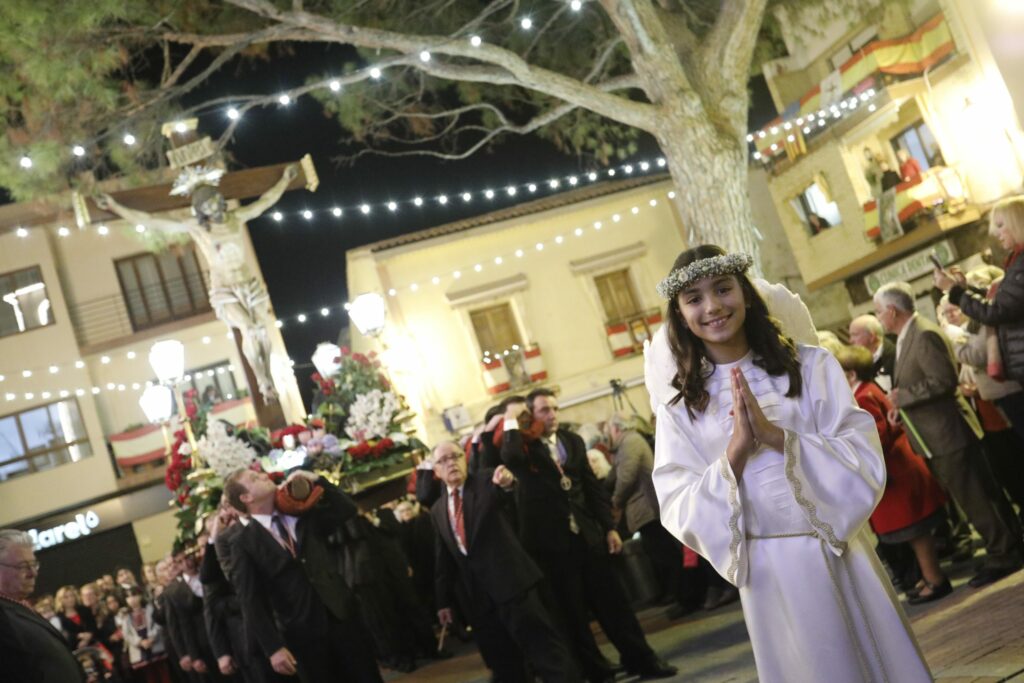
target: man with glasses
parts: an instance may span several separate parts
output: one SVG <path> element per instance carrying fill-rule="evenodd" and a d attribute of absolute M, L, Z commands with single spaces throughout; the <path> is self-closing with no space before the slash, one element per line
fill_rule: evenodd
<path fill-rule="evenodd" d="M 501 682 L 524 683 L 531 679 L 525 669 L 528 665 L 542 681 L 579 681 L 567 644 L 553 625 L 538 595 L 537 587 L 542 578 L 541 572 L 522 547 L 501 508 L 508 502 L 506 490 L 514 485 L 515 480 L 508 468 L 482 469 L 468 475 L 466 459 L 458 444 L 443 441 L 433 451 L 434 476 L 442 483 L 442 496 L 434 503 L 431 512 L 441 542 L 436 545 L 436 576 L 438 619 L 444 626 L 452 623 L 452 605 L 457 598 L 465 607 L 484 661 Z"/>
<path fill-rule="evenodd" d="M 12 529 L 0 530 L 0 658 L 3 680 L 12 683 L 62 683 L 86 680 L 84 672 L 70 651 L 62 634 L 35 612 L 27 601 L 34 590 L 40 564 L 35 558 L 32 539 L 27 533 Z"/>

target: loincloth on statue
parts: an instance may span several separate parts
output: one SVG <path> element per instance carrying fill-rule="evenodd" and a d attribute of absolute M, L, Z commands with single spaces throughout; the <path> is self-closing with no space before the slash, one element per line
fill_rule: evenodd
<path fill-rule="evenodd" d="M 270 302 L 269 295 L 259 281 L 254 278 L 247 281 L 232 285 L 215 287 L 210 290 L 209 299 L 210 304 L 218 318 L 224 319 L 223 310 L 226 306 L 237 304 L 241 306 L 254 321 L 266 313 Z"/>

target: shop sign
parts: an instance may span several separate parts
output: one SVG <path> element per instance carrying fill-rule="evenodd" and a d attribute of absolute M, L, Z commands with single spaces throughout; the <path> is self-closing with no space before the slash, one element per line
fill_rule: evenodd
<path fill-rule="evenodd" d="M 920 251 L 865 276 L 864 280 L 868 293 L 872 295 L 885 284 L 898 281 L 909 282 L 931 271 L 934 267 L 929 256 L 934 253 L 944 266 L 951 264 L 956 260 L 956 254 L 952 243 L 948 240 L 943 240 L 926 249 Z"/>
<path fill-rule="evenodd" d="M 91 509 L 84 513 L 79 513 L 71 520 L 44 530 L 30 529 L 27 533 L 31 536 L 36 550 L 52 547 L 66 541 L 71 541 L 90 534 L 92 530 L 98 527 L 100 523 L 100 519 L 96 512 Z"/>

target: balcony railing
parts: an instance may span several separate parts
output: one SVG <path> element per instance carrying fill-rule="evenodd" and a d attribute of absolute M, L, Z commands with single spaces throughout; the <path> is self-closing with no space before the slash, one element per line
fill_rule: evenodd
<path fill-rule="evenodd" d="M 204 283 L 196 278 L 175 278 L 116 294 L 70 304 L 70 314 L 80 347 L 88 347 L 131 335 L 142 330 L 211 311 Z"/>
<path fill-rule="evenodd" d="M 534 345 L 524 348 L 514 347 L 492 357 L 488 355 L 482 362 L 483 377 L 488 393 L 494 395 L 510 391 L 515 391 L 546 380 L 548 375 L 544 365 L 539 346 Z"/>
<path fill-rule="evenodd" d="M 955 54 L 955 45 L 945 16 L 941 12 L 927 21 L 911 34 L 899 39 L 874 41 L 866 45 L 825 79 L 787 107 L 783 113 L 760 130 L 752 132 L 748 139 L 756 150 L 755 158 L 771 164 L 781 156 L 792 159 L 807 153 L 807 143 L 829 131 L 834 124 L 866 109 L 873 112 L 880 103 L 873 100 L 888 84 L 897 80 L 917 77 L 927 70 L 944 62 Z"/>
<path fill-rule="evenodd" d="M 945 167 L 933 167 L 916 179 L 898 184 L 891 199 L 883 197 L 881 211 L 878 200 L 871 200 L 863 204 L 865 235 L 871 239 L 881 239 L 886 242 L 899 237 L 911 227 L 916 217 L 923 212 L 929 211 L 937 215 L 944 213 L 956 214 L 964 209 L 967 199 L 964 183 L 955 170 Z M 890 218 L 882 222 L 885 211 L 891 212 Z"/>
<path fill-rule="evenodd" d="M 605 325 L 606 333 L 611 351 L 616 358 L 629 356 L 642 353 L 644 342 L 651 339 L 663 321 L 660 309 L 655 308 L 643 311 L 630 316 L 609 321 Z"/>

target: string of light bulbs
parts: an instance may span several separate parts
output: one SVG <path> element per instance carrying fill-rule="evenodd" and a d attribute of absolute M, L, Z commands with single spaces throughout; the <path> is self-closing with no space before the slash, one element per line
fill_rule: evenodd
<path fill-rule="evenodd" d="M 454 282 L 460 280 L 467 273 L 480 273 L 489 268 L 498 268 L 525 258 L 532 252 L 542 252 L 547 249 L 560 247 L 571 240 L 585 237 L 589 233 L 598 233 L 607 227 L 615 227 L 624 220 L 636 217 L 643 211 L 653 209 L 661 203 L 655 198 L 651 198 L 642 209 L 641 204 L 635 204 L 625 211 L 611 213 L 599 220 L 596 220 L 585 226 L 581 225 L 543 240 L 508 251 L 491 255 L 478 261 L 436 274 L 425 281 L 412 281 L 394 286 L 381 293 L 393 298 L 402 292 L 417 293 L 425 290 L 430 286 L 438 286 L 445 282 Z M 668 190 L 665 195 L 670 201 L 676 197 L 676 190 Z M 351 305 L 346 303 L 343 307 L 347 310 Z"/>
<path fill-rule="evenodd" d="M 16 371 L 0 371 L 0 384 L 10 378 L 20 377 L 24 379 L 28 379 L 41 377 L 64 376 L 67 372 L 86 369 L 88 363 L 83 359 L 76 360 L 58 364 L 49 364 L 24 368 Z M 124 359 L 130 361 L 137 360 L 147 364 L 146 352 L 140 353 L 134 350 L 128 350 L 123 352 L 100 355 L 98 359 L 100 366 L 110 365 L 115 360 Z M 214 339 L 207 334 L 198 341 L 202 345 L 210 345 Z M 232 331 L 227 331 L 224 336 L 229 340 L 233 341 L 234 337 Z"/>
<path fill-rule="evenodd" d="M 123 380 L 111 381 L 94 385 L 90 383 L 83 385 L 77 380 L 73 380 L 75 388 L 71 389 L 65 388 L 49 390 L 39 390 L 23 392 L 5 391 L 4 398 L 8 403 L 22 398 L 27 401 L 32 401 L 36 399 L 49 400 L 53 398 L 65 399 L 73 396 L 82 397 L 88 394 L 95 395 L 110 393 L 142 392 L 147 388 L 155 384 L 154 380 L 148 379 L 144 381 Z M 234 371 L 234 365 L 222 366 L 193 374 L 186 374 L 178 384 L 189 384 L 193 379 L 202 376 L 212 377 Z M 235 397 L 228 393 L 224 399 L 230 400 Z M 290 364 L 294 366 L 294 362 L 289 359 Z"/>
<path fill-rule="evenodd" d="M 231 105 L 223 109 L 230 126 L 237 124 L 247 110 L 254 107 L 276 104 L 281 107 L 288 107 L 300 96 L 307 95 L 318 90 L 327 90 L 336 94 L 341 91 L 344 83 L 371 79 L 376 81 L 382 78 L 387 67 L 405 66 L 416 61 L 427 63 L 431 61 L 432 55 L 428 48 L 382 59 L 344 76 L 331 77 L 311 85 L 306 85 L 272 95 L 244 98 L 235 96 L 236 100 L 249 99 L 248 105 L 242 106 Z M 109 130 L 92 138 L 73 143 L 68 150 L 72 158 L 81 160 L 89 154 L 88 148 L 107 138 L 120 134 L 123 145 L 132 149 L 138 142 L 138 137 L 129 129 L 119 133 L 114 130 Z M 478 33 L 452 39 L 465 41 L 474 48 L 480 48 L 485 41 Z M 533 18 L 525 14 L 514 22 L 524 31 L 531 31 L 535 25 Z M 191 109 L 190 112 L 203 112 L 226 101 L 231 102 L 232 97 L 221 97 L 210 103 Z M 21 154 L 18 159 L 19 166 L 26 171 L 31 171 L 35 165 L 29 154 Z M 582 10 L 585 0 L 569 0 L 565 3 L 574 13 Z M 183 133 L 188 129 L 183 122 L 172 122 L 175 131 Z"/>
<path fill-rule="evenodd" d="M 321 208 L 306 208 L 291 212 L 286 212 L 276 209 L 261 216 L 279 223 L 290 217 L 301 218 L 309 222 L 316 217 L 328 217 L 336 221 L 352 214 L 367 216 L 379 211 L 390 213 L 396 213 L 404 208 L 440 207 L 465 205 L 475 201 L 493 201 L 499 198 L 532 197 L 545 191 L 552 192 L 567 191 L 602 180 L 635 177 L 664 171 L 668 163 L 663 156 L 652 159 L 643 159 L 628 161 L 612 167 L 583 173 L 567 173 L 516 183 L 497 185 L 487 185 L 473 189 L 454 189 L 432 196 L 415 195 L 406 199 L 352 204 L 335 204 Z M 81 230 L 73 230 L 66 226 L 57 226 L 57 237 L 66 238 L 76 233 L 89 232 L 88 228 Z M 99 223 L 94 228 L 94 234 L 103 237 L 110 236 L 111 228 L 105 223 Z M 14 233 L 20 238 L 27 238 L 31 233 L 26 227 L 17 227 Z M 134 226 L 135 233 L 142 234 L 147 231 L 147 225 L 139 223 Z"/>
<path fill-rule="evenodd" d="M 823 131 L 829 124 L 833 124 L 854 114 L 862 104 L 867 104 L 867 110 L 872 113 L 877 110 L 877 105 L 872 101 L 878 92 L 872 87 L 865 91 L 851 96 L 818 111 L 784 120 L 776 120 L 757 131 L 748 134 L 746 139 L 753 149 L 752 158 L 756 161 L 770 162 L 777 154 L 782 152 L 786 142 L 795 143 L 798 130 L 806 136 L 815 135 Z"/>

